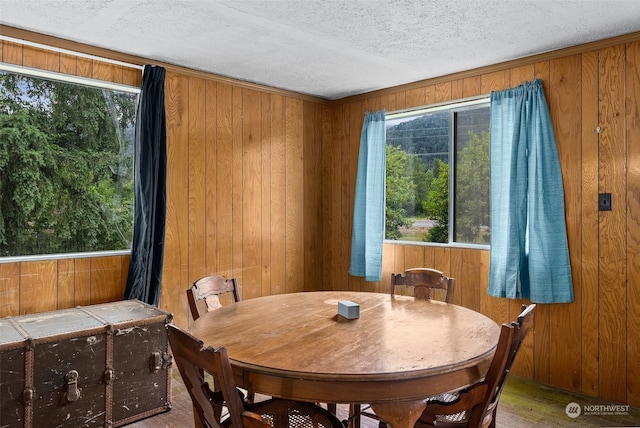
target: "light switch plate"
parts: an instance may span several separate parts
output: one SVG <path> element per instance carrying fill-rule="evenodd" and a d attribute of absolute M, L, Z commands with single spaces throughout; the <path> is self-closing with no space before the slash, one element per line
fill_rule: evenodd
<path fill-rule="evenodd" d="M 600 193 L 598 199 L 598 210 L 601 211 L 610 211 L 612 210 L 611 199 L 611 193 Z"/>

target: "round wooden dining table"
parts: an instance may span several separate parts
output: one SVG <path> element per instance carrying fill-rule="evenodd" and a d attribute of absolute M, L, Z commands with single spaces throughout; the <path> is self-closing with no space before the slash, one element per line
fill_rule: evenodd
<path fill-rule="evenodd" d="M 363 292 L 322 291 L 274 295 L 240 301 L 206 313 L 192 324 L 191 333 L 209 346 L 227 348 L 237 385 L 249 390 L 277 397 L 324 403 L 369 403 L 380 418 L 393 428 L 411 428 L 425 407 L 427 398 L 446 392 L 457 390 L 482 380 L 497 346 L 500 328 L 494 321 L 479 313 L 460 306 L 405 296 Z M 352 302 L 359 305 L 359 318 L 347 319 L 338 314 L 338 301 Z"/>

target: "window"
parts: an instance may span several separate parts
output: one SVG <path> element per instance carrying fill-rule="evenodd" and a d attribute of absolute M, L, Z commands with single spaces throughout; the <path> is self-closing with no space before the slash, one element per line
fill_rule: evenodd
<path fill-rule="evenodd" d="M 103 251 L 128 250 L 131 244 L 133 223 L 133 174 L 135 117 L 139 88 L 135 88 L 0 64 L 0 257 L 9 257 Z"/>
<path fill-rule="evenodd" d="M 387 240 L 423 242 L 478 244 L 488 244 L 490 236 L 489 177 L 489 141 L 490 115 L 489 98 L 438 106 L 407 112 L 386 114 L 386 213 L 385 236 Z"/>

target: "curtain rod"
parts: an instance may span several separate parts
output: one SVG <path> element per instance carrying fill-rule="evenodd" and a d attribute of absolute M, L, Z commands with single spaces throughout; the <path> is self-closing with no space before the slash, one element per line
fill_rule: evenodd
<path fill-rule="evenodd" d="M 144 66 L 139 65 L 97 56 L 74 51 L 43 44 L 20 39 L 0 34 L 0 40 L 3 40 L 33 47 L 52 51 L 71 55 L 117 65 L 125 66 L 125 67 L 143 70 Z"/>

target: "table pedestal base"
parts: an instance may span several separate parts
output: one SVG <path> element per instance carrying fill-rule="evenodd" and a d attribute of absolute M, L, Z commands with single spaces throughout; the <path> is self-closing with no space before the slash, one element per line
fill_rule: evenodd
<path fill-rule="evenodd" d="M 420 399 L 422 400 L 410 401 L 405 401 L 371 404 L 371 407 L 375 413 L 379 416 L 381 420 L 388 424 L 392 428 L 413 428 L 416 422 L 420 417 L 426 406 L 426 399 Z"/>

